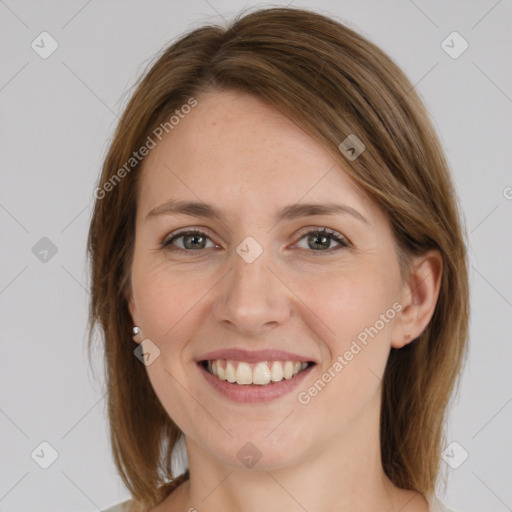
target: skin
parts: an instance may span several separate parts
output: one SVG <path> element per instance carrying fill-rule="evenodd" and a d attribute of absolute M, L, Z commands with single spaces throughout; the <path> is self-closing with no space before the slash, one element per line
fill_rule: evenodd
<path fill-rule="evenodd" d="M 198 104 L 150 153 L 145 162 L 139 191 L 129 304 L 133 323 L 160 349 L 160 356 L 146 368 L 150 381 L 165 410 L 185 434 L 191 478 L 152 510 L 156 512 L 195 509 L 203 511 L 375 511 L 426 512 L 428 503 L 421 494 L 395 487 L 384 473 L 380 458 L 379 421 L 382 378 L 391 347 L 400 348 L 421 334 L 432 317 L 439 291 L 443 259 L 435 250 L 414 259 L 414 271 L 405 281 L 401 279 L 392 231 L 386 216 L 319 144 L 276 109 L 256 98 L 239 92 L 211 92 L 197 98 Z M 194 359 L 212 350 L 235 347 L 251 350 L 277 348 L 304 355 L 318 363 L 299 389 L 268 403 L 239 404 L 231 401 L 213 390 L 198 371 Z M 403 307 L 308 404 L 300 404 L 296 394 L 307 389 L 346 352 L 357 335 L 391 309 L 396 301 Z M 322 204 L 330 202 L 347 204 L 367 218 L 367 224 L 348 214 L 309 216 L 275 223 L 274 216 L 284 206 L 304 202 Z M 163 214 L 145 219 L 149 211 L 171 199 L 199 201 L 214 205 L 222 211 L 222 219 Z M 161 241 L 180 228 L 198 228 L 208 236 L 203 244 L 182 238 L 175 239 L 172 246 L 189 252 L 182 254 L 160 246 Z M 348 248 L 331 239 L 318 249 L 308 231 L 327 227 L 349 240 Z M 264 250 L 254 262 L 248 264 L 235 250 L 248 235 L 254 238 Z M 237 452 L 249 441 L 263 454 L 250 470 L 238 459 Z"/>

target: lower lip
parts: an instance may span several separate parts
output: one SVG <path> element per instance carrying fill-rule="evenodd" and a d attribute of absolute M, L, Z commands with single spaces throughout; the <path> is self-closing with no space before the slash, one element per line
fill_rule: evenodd
<path fill-rule="evenodd" d="M 296 375 L 289 379 L 284 379 L 276 383 L 265 385 L 240 385 L 222 380 L 211 374 L 203 367 L 201 363 L 197 363 L 198 367 L 208 383 L 215 389 L 223 395 L 233 401 L 242 403 L 265 402 L 276 399 L 290 392 L 296 388 L 310 372 L 315 365 L 310 366 Z"/>

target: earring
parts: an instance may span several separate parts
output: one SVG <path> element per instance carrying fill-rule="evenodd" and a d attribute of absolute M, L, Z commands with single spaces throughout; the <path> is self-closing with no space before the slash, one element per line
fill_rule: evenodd
<path fill-rule="evenodd" d="M 141 333 L 142 332 L 140 327 L 138 326 L 134 326 L 132 329 L 132 339 L 139 344 L 140 340 L 138 337 Z"/>
<path fill-rule="evenodd" d="M 412 337 L 411 334 L 406 334 L 405 337 L 406 340 L 408 340 Z"/>

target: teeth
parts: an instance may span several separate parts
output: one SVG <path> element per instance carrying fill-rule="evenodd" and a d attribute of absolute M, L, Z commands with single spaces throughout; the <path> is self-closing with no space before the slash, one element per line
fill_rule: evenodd
<path fill-rule="evenodd" d="M 281 361 L 265 362 L 260 362 L 252 365 L 246 362 L 237 362 L 230 360 L 215 360 L 208 362 L 207 368 L 210 373 L 222 380 L 226 380 L 231 383 L 235 383 L 241 385 L 248 385 L 252 384 L 259 385 L 265 385 L 272 383 L 279 382 L 284 379 L 290 379 L 308 366 L 306 362 Z"/>
<path fill-rule="evenodd" d="M 220 362 L 216 361 L 214 362 L 214 366 L 216 366 L 218 374 L 219 379 L 224 380 L 226 380 L 226 376 L 225 371 Z"/>
<path fill-rule="evenodd" d="M 236 382 L 239 384 L 251 384 L 253 376 L 251 368 L 248 364 L 244 362 L 240 362 L 236 371 Z"/>
<path fill-rule="evenodd" d="M 286 362 L 283 369 L 284 378 L 286 379 L 290 379 L 293 375 L 294 365 L 294 363 L 290 361 L 286 361 Z"/>
<path fill-rule="evenodd" d="M 271 379 L 271 373 L 266 362 L 261 362 L 257 364 L 252 373 L 252 382 L 248 382 L 254 384 L 261 385 L 265 385 L 269 383 Z"/>
<path fill-rule="evenodd" d="M 235 369 L 234 365 L 232 361 L 227 361 L 225 372 L 227 382 L 234 383 L 236 380 L 236 376 Z"/>
<path fill-rule="evenodd" d="M 276 364 L 275 362 L 272 366 L 271 371 L 271 380 L 274 382 L 278 382 L 282 380 L 284 376 L 283 375 L 283 369 L 282 364 Z"/>

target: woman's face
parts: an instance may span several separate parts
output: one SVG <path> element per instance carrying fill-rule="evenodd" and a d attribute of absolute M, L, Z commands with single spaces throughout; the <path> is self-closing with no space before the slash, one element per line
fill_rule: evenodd
<path fill-rule="evenodd" d="M 143 347 L 159 355 L 146 367 L 151 383 L 166 411 L 185 434 L 188 445 L 213 462 L 243 468 L 257 462 L 259 468 L 282 468 L 331 449 L 333 440 L 350 433 L 367 436 L 377 432 L 382 377 L 391 346 L 404 334 L 398 329 L 399 313 L 405 296 L 390 226 L 384 213 L 362 193 L 323 148 L 284 115 L 253 97 L 235 91 L 198 96 L 198 103 L 147 156 L 139 189 L 130 309 L 134 323 L 142 328 Z M 234 384 L 209 374 L 198 361 L 216 358 L 232 378 L 227 360 L 233 360 L 234 371 L 242 361 L 238 379 L 254 378 L 259 384 Z M 305 366 L 272 361 L 315 362 L 292 378 L 282 378 L 281 370 Z M 199 203 L 185 212 L 173 211 L 171 203 Z M 247 351 L 213 355 L 209 353 L 227 350 Z M 342 205 L 338 210 L 322 211 L 328 205 Z M 287 351 L 262 354 L 257 351 Z M 191 229 L 201 233 L 185 235 Z"/>

